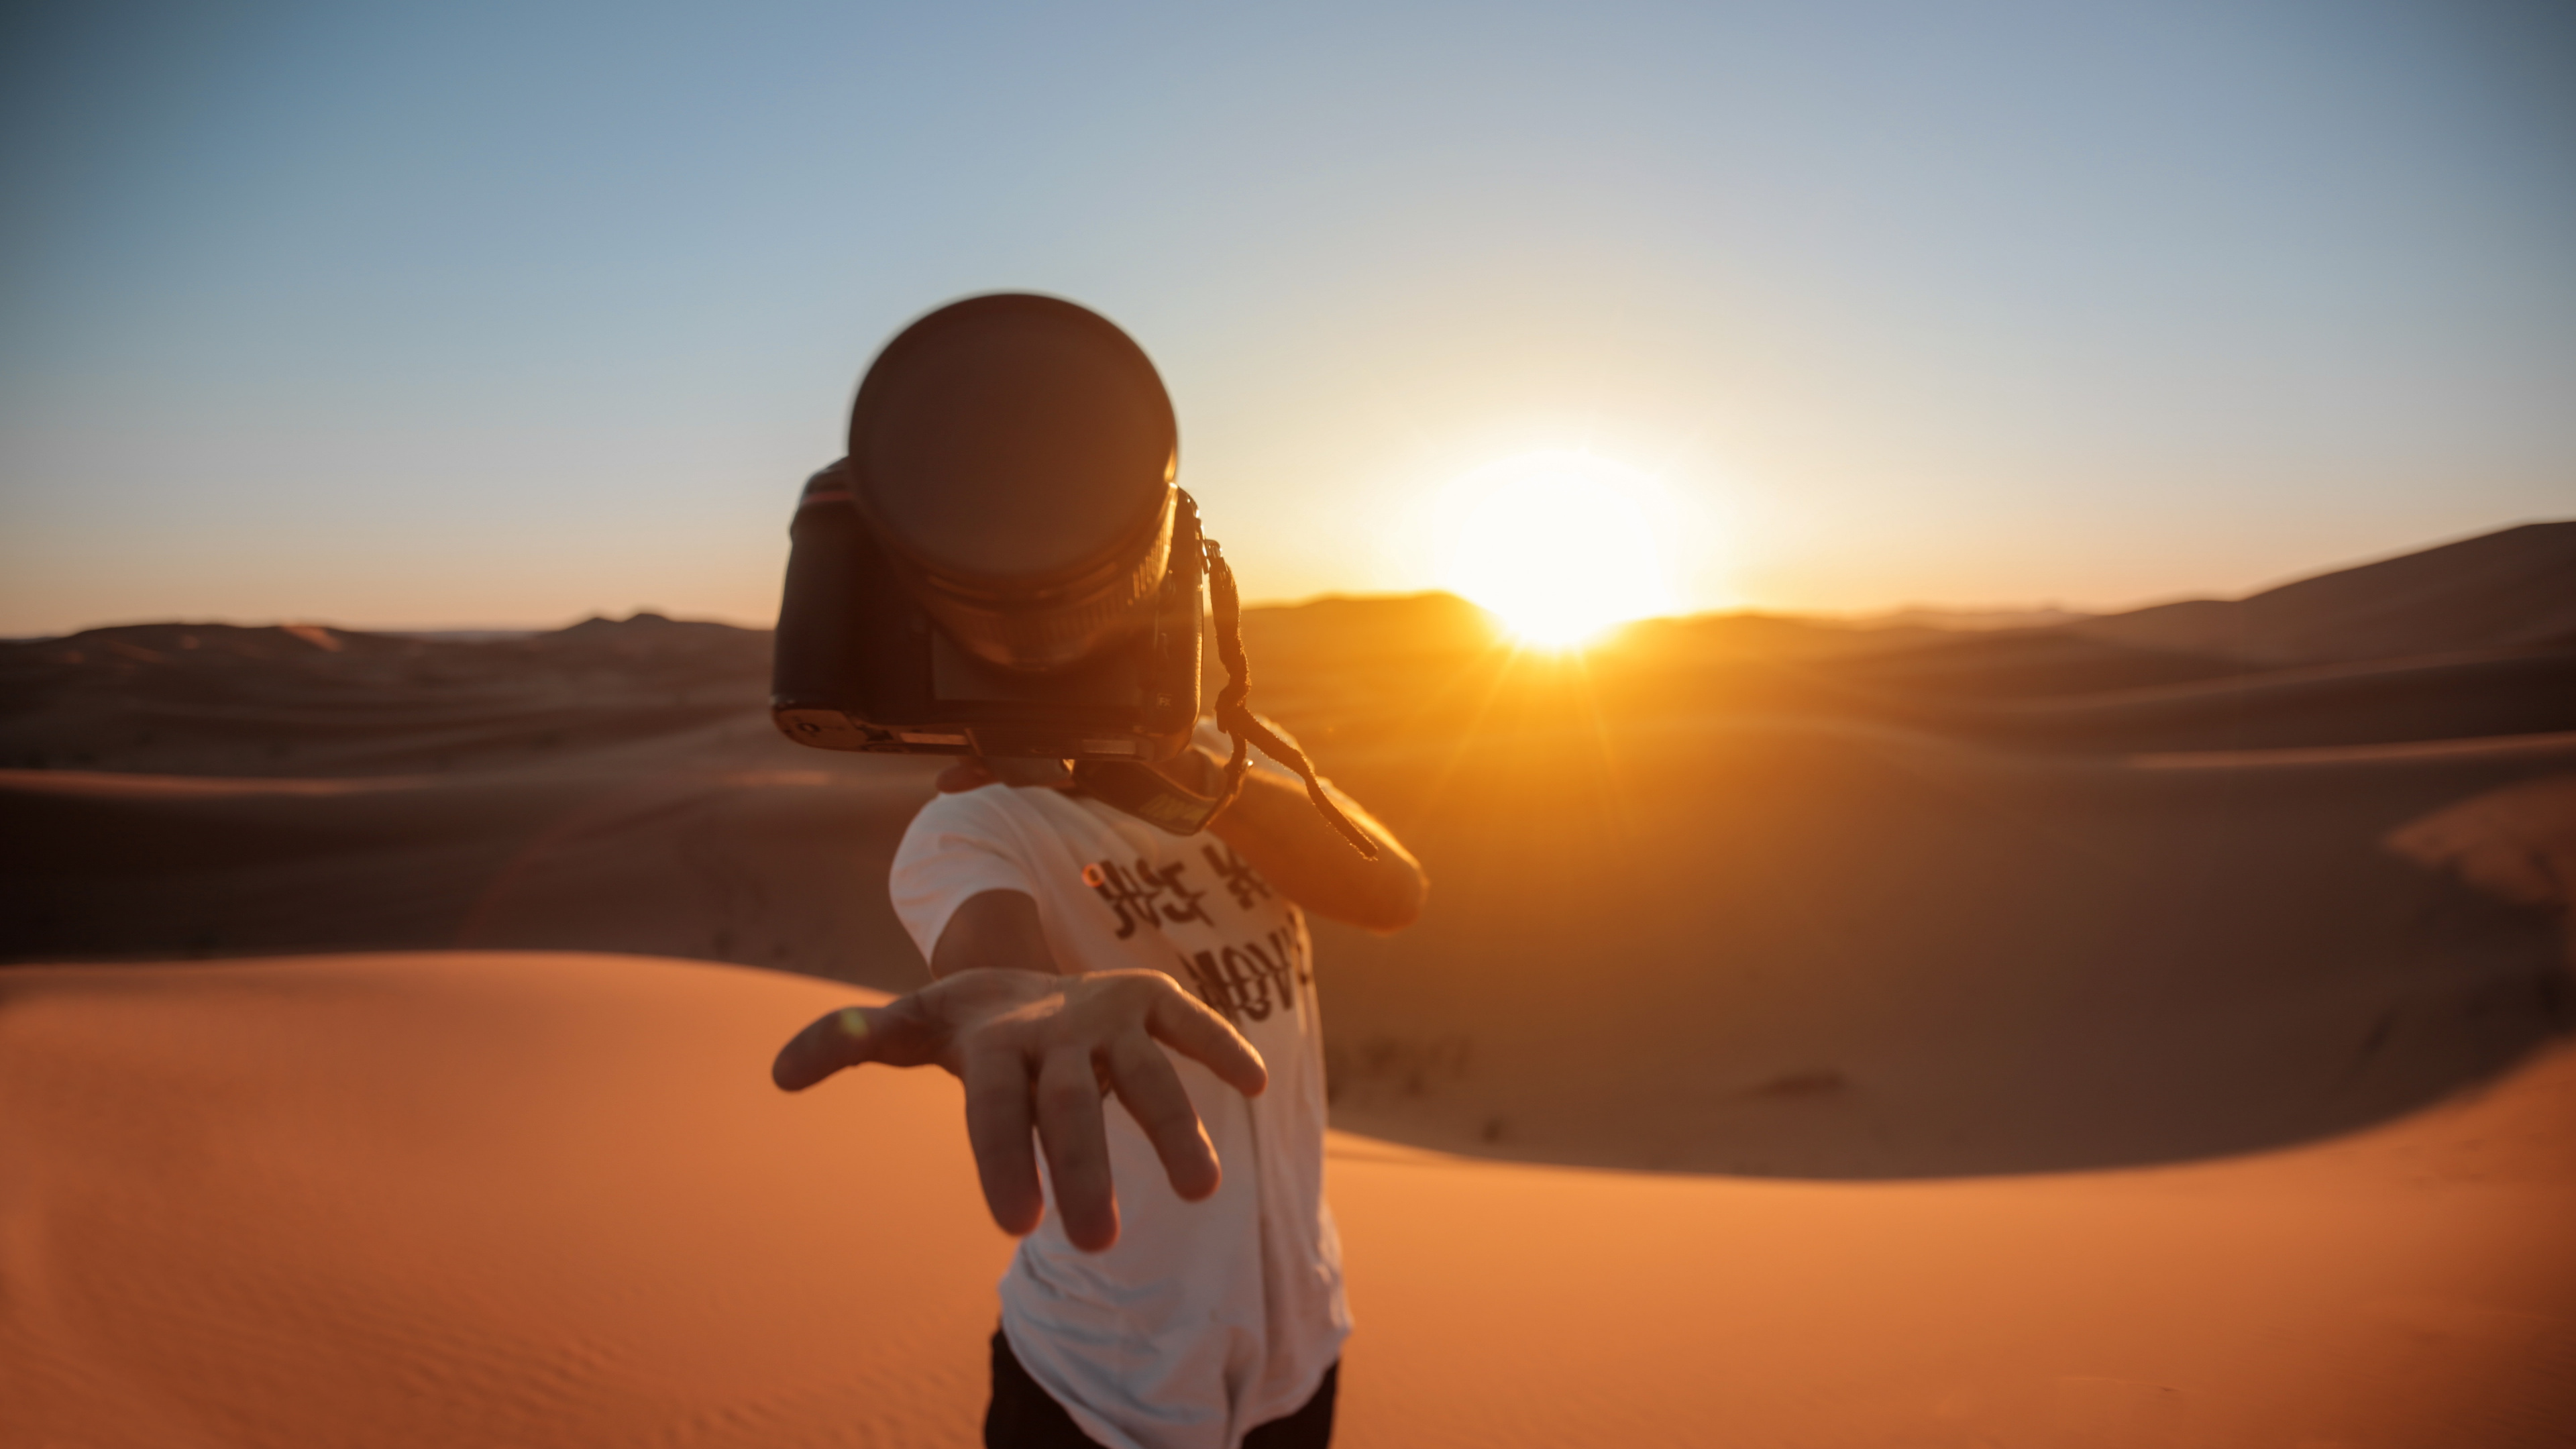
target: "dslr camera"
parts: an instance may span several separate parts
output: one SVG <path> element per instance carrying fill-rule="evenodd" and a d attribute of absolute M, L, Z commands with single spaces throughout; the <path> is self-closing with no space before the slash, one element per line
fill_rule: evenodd
<path fill-rule="evenodd" d="M 1141 349 L 1105 318 L 1053 297 L 1005 294 L 969 298 L 920 317 L 885 346 L 865 375 L 850 417 L 848 454 L 807 483 L 791 527 L 791 551 L 776 640 L 772 715 L 789 738 L 824 749 L 1132 762 L 1165 759 L 1181 750 L 1198 716 L 1203 577 L 1196 541 L 1180 534 L 1175 417 L 1158 375 Z"/>
<path fill-rule="evenodd" d="M 1304 777 L 1317 806 L 1367 856 L 1375 850 L 1333 805 L 1300 752 L 1248 709 L 1233 577 L 1177 478 L 1177 428 L 1168 395 L 1144 350 L 1107 319 L 1065 300 L 1031 294 L 992 294 L 959 300 L 915 320 L 883 347 L 865 375 L 851 413 L 847 455 L 810 479 L 798 504 L 774 649 L 772 718 L 788 739 L 817 749 L 982 756 L 1012 785 L 1068 784 L 1175 834 L 1195 834 L 1239 789 L 1252 741 Z M 1233 756 L 1203 795 L 1146 766 L 1184 753 L 1201 714 L 1201 643 L 1211 590 L 1228 683 L 1216 701 L 1217 722 L 1234 740 Z"/>

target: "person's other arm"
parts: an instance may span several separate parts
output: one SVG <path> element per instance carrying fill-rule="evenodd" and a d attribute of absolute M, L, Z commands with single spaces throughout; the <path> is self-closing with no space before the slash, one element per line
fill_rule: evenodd
<path fill-rule="evenodd" d="M 1419 864 L 1381 823 L 1341 791 L 1334 795 L 1347 816 L 1377 843 L 1377 859 L 1363 859 L 1317 810 L 1301 784 L 1258 770 L 1247 775 L 1240 795 L 1206 827 L 1268 881 L 1302 907 L 1318 915 L 1384 933 L 1402 929 L 1419 918 L 1427 893 L 1427 879 Z M 1169 773 L 1185 787 L 1200 788 L 1176 771 Z"/>

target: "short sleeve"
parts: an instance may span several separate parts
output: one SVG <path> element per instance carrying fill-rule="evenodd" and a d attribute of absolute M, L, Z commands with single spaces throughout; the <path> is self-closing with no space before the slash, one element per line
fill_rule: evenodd
<path fill-rule="evenodd" d="M 988 890 L 1007 889 L 1037 895 L 1016 831 L 995 799 L 1009 788 L 997 785 L 974 791 L 935 796 L 915 817 L 898 848 L 888 881 L 892 907 L 926 960 L 930 959 L 950 918 L 965 901 Z"/>

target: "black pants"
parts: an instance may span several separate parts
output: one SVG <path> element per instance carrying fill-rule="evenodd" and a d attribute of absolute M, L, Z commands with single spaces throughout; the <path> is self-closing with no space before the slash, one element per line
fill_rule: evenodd
<path fill-rule="evenodd" d="M 1070 1415 L 1020 1364 L 1003 1334 L 997 1331 L 992 1340 L 992 1398 L 983 1429 L 986 1449 L 1100 1449 L 1096 1442 L 1083 1433 Z M 1338 1370 L 1337 1364 L 1328 1369 L 1314 1395 L 1294 1413 L 1253 1428 L 1243 1440 L 1243 1449 L 1326 1449 L 1331 1439 Z"/>

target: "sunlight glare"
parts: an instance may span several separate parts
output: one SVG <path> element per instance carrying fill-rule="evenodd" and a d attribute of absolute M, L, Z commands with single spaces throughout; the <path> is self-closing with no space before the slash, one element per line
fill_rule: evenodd
<path fill-rule="evenodd" d="M 1553 648 L 1571 648 L 1629 620 L 1673 611 L 1675 598 L 1655 519 L 1661 494 L 1650 477 L 1586 453 L 1529 454 L 1477 469 L 1450 489 L 1442 575 L 1445 586 L 1497 615 L 1521 640 Z"/>

